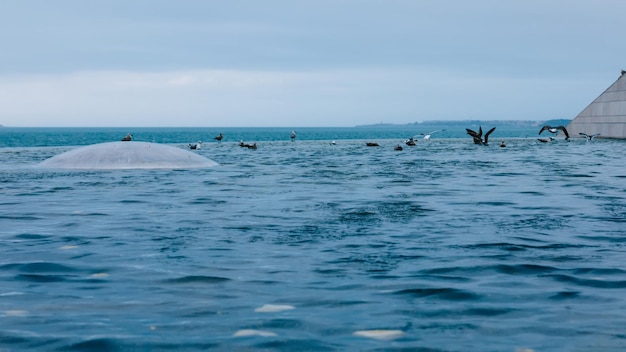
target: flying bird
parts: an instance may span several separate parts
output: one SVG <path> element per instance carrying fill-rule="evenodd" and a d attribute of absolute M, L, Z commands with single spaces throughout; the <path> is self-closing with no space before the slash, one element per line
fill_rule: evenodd
<path fill-rule="evenodd" d="M 484 136 L 484 141 L 482 135 L 483 134 L 482 127 L 479 127 L 479 131 L 477 132 L 474 131 L 466 128 L 467 134 L 468 134 L 473 137 L 474 143 L 475 144 L 489 145 L 488 144 L 488 138 L 491 133 L 497 128 L 495 127 L 491 128 L 490 130 L 486 132 Z"/>
<path fill-rule="evenodd" d="M 441 129 L 443 130 L 437 130 L 430 132 L 426 134 L 422 133 L 421 133 L 417 135 L 421 135 L 425 136 L 422 138 L 425 140 L 430 140 L 432 134 L 437 133 L 435 132 L 445 131 L 445 129 Z"/>
<path fill-rule="evenodd" d="M 559 130 L 563 132 L 565 136 L 565 140 L 569 140 L 569 134 L 565 127 L 563 126 L 552 127 L 548 125 L 544 125 L 539 132 L 540 135 L 542 132 L 547 130 L 548 131 L 551 133 L 556 134 Z"/>
<path fill-rule="evenodd" d="M 600 136 L 600 133 L 589 135 L 585 133 L 580 132 L 579 134 L 587 139 L 587 141 L 592 141 L 595 137 Z"/>

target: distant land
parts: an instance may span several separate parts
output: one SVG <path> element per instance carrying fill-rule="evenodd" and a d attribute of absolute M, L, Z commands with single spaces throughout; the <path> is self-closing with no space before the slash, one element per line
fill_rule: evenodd
<path fill-rule="evenodd" d="M 454 126 L 465 125 L 468 127 L 482 125 L 488 125 L 498 127 L 534 128 L 546 125 L 555 126 L 566 126 L 573 120 L 569 119 L 533 120 L 479 120 L 476 119 L 472 120 L 427 120 L 419 122 L 407 123 L 403 124 L 387 123 L 382 122 L 374 124 L 360 125 L 355 125 L 354 128 L 382 128 L 401 129 L 409 127 L 425 127 L 423 126 L 446 128 L 446 126 Z M 0 128 L 4 127 L 8 127 L 0 124 Z M 118 127 L 109 127 L 113 129 Z M 154 128 L 162 128 L 157 126 Z M 208 128 L 211 126 L 203 126 Z M 80 129 L 84 127 L 76 127 Z M 92 127 L 96 129 L 100 127 Z"/>
<path fill-rule="evenodd" d="M 503 126 L 526 127 L 532 128 L 546 125 L 555 126 L 559 126 L 561 125 L 566 126 L 573 120 L 569 119 L 554 119 L 550 120 L 429 120 L 418 122 L 403 124 L 383 123 L 364 125 L 358 125 L 354 127 L 362 128 L 393 127 L 422 126 L 457 126 L 460 124 L 464 124 L 468 126 L 481 125 L 481 124 L 493 126 Z"/>

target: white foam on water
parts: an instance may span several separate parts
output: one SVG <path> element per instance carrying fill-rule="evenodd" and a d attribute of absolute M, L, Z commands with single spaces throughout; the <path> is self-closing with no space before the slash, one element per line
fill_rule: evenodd
<path fill-rule="evenodd" d="M 282 311 L 295 309 L 296 308 L 290 305 L 282 305 L 266 304 L 261 307 L 255 309 L 255 312 L 265 313 L 272 312 L 280 312 Z"/>
<path fill-rule="evenodd" d="M 272 332 L 260 330 L 248 329 L 241 329 L 243 330 L 239 330 L 233 334 L 233 337 L 242 337 L 255 336 L 270 337 L 277 336 L 277 334 Z"/>
<path fill-rule="evenodd" d="M 356 336 L 364 337 L 381 340 L 391 340 L 396 339 L 402 337 L 405 333 L 401 330 L 359 330 L 361 331 L 356 331 L 352 334 Z"/>

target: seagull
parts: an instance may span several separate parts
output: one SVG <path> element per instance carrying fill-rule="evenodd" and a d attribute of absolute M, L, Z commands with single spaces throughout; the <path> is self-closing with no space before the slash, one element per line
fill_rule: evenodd
<path fill-rule="evenodd" d="M 128 133 L 126 136 L 121 139 L 121 141 L 132 141 L 133 136 L 131 135 L 133 134 Z"/>
<path fill-rule="evenodd" d="M 410 137 L 409 139 L 405 141 L 405 144 L 408 146 L 415 146 L 416 144 L 414 137 Z"/>
<path fill-rule="evenodd" d="M 587 138 L 587 141 L 592 141 L 595 137 L 600 136 L 600 133 L 589 135 L 585 133 L 580 132 L 579 135 L 583 136 L 583 137 Z"/>
<path fill-rule="evenodd" d="M 491 133 L 497 128 L 495 127 L 491 128 L 484 136 L 484 140 L 483 141 L 482 134 L 482 127 L 479 127 L 479 129 L 478 133 L 470 129 L 466 128 L 467 134 L 468 134 L 473 137 L 474 143 L 475 144 L 489 145 L 488 144 L 488 138 Z"/>
<path fill-rule="evenodd" d="M 219 135 L 213 138 L 219 142 L 220 141 L 224 138 L 223 137 L 222 133 L 219 133 Z"/>
<path fill-rule="evenodd" d="M 336 140 L 335 142 L 334 140 L 330 142 L 330 145 L 336 145 Z"/>
<path fill-rule="evenodd" d="M 539 132 L 539 134 L 546 130 L 550 132 L 551 133 L 556 134 L 560 129 L 565 135 L 565 140 L 569 140 L 569 136 L 568 132 L 564 126 L 550 127 L 552 126 L 546 125 L 544 126 L 543 126 Z"/>
<path fill-rule="evenodd" d="M 189 144 L 189 148 L 193 150 L 199 150 L 201 149 L 202 141 L 199 141 L 195 144 Z"/>
<path fill-rule="evenodd" d="M 503 139 L 500 144 L 500 147 L 504 148 L 505 146 L 506 148 L 506 145 Z"/>
<path fill-rule="evenodd" d="M 402 151 L 403 149 L 403 147 L 401 145 L 397 144 L 394 148 L 394 150 L 398 151 Z"/>
<path fill-rule="evenodd" d="M 437 130 L 430 132 L 426 134 L 421 133 L 417 135 L 421 135 L 425 136 L 422 138 L 425 140 L 430 140 L 432 134 L 434 134 L 436 132 L 445 131 L 445 129 L 441 129 L 443 130 Z"/>
<path fill-rule="evenodd" d="M 294 141 L 296 137 L 296 132 L 293 130 L 292 129 L 290 137 L 292 141 Z"/>

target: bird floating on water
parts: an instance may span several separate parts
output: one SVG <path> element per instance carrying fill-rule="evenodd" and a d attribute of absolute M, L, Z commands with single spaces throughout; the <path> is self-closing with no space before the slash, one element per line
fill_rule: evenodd
<path fill-rule="evenodd" d="M 248 144 L 250 143 L 244 143 L 243 140 L 239 140 L 241 141 L 237 144 L 241 147 L 245 147 L 249 149 L 257 149 L 257 147 L 256 143 Z"/>
<path fill-rule="evenodd" d="M 296 133 L 294 129 L 293 131 L 292 129 L 290 137 L 292 141 L 294 141 L 296 137 Z"/>
<path fill-rule="evenodd" d="M 198 141 L 197 143 L 193 144 L 189 144 L 189 148 L 193 150 L 199 150 L 201 149 L 202 141 Z"/>
<path fill-rule="evenodd" d="M 401 145 L 397 144 L 394 148 L 394 150 L 398 151 L 402 151 L 403 149 L 403 147 Z"/>
<path fill-rule="evenodd" d="M 366 146 L 374 147 L 377 146 L 375 147 L 379 146 L 379 144 L 375 142 L 366 142 Z"/>
<path fill-rule="evenodd" d="M 549 138 L 539 138 L 537 139 L 539 142 L 546 143 L 550 142 L 556 139 L 552 137 L 547 137 Z"/>
<path fill-rule="evenodd" d="M 219 135 L 213 138 L 219 142 L 220 141 L 224 138 L 223 137 L 222 133 L 219 133 Z"/>
<path fill-rule="evenodd" d="M 481 144 L 487 146 L 488 144 L 488 138 L 491 133 L 497 128 L 495 127 L 492 128 L 486 132 L 483 139 L 482 135 L 483 131 L 482 132 L 482 127 L 479 126 L 479 131 L 477 132 L 474 131 L 466 128 L 467 134 L 468 134 L 473 137 L 474 144 Z"/>
<path fill-rule="evenodd" d="M 131 135 L 133 134 L 128 133 L 126 136 L 121 139 L 121 141 L 132 141 L 133 136 Z"/>
<path fill-rule="evenodd" d="M 414 137 L 410 137 L 409 139 L 405 141 L 405 144 L 408 146 L 414 146 L 416 145 L 416 141 L 415 141 Z"/>
<path fill-rule="evenodd" d="M 505 141 L 503 139 L 500 144 L 501 149 L 502 148 L 506 147 Z"/>
<path fill-rule="evenodd" d="M 559 133 L 558 132 L 559 130 L 563 132 L 565 136 L 565 140 L 569 140 L 569 134 L 565 127 L 564 126 L 560 126 L 554 127 L 548 125 L 544 125 L 539 132 L 539 134 L 546 130 L 553 134 Z"/>
<path fill-rule="evenodd" d="M 587 141 L 591 141 L 596 137 L 601 135 L 600 133 L 589 135 L 585 133 L 580 132 L 579 134 L 587 139 Z"/>

